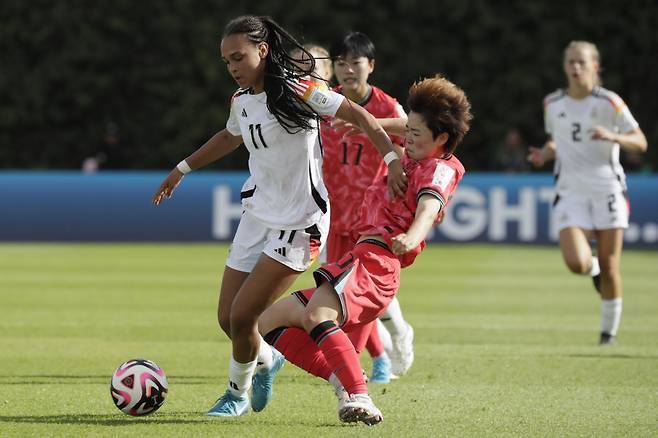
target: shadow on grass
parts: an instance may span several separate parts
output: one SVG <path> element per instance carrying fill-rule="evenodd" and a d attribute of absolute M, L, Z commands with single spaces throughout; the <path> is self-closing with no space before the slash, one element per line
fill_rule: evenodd
<path fill-rule="evenodd" d="M 152 423 L 163 424 L 190 424 L 202 422 L 205 418 L 200 418 L 196 420 L 180 418 L 169 418 L 161 416 L 147 417 L 139 418 L 125 417 L 113 415 L 96 415 L 82 414 L 80 415 L 63 415 L 41 416 L 0 416 L 0 422 L 13 423 L 54 424 L 69 424 L 92 425 L 110 426 L 129 425 L 136 425 Z"/>
<path fill-rule="evenodd" d="M 112 375 L 0 375 L 0 382 L 4 385 L 39 385 L 62 384 L 66 385 L 85 384 L 109 384 Z M 219 376 L 177 376 L 168 376 L 168 380 L 170 384 L 180 382 L 189 385 L 198 385 L 216 382 Z"/>
<path fill-rule="evenodd" d="M 0 375 L 0 379 L 15 378 L 31 378 L 54 379 L 106 379 L 110 377 L 110 375 Z M 175 375 L 169 378 L 177 380 L 196 379 L 215 379 L 220 376 L 183 376 Z"/>
<path fill-rule="evenodd" d="M 635 355 L 625 354 L 595 354 L 577 353 L 572 354 L 566 354 L 562 356 L 569 357 L 580 358 L 611 359 L 630 359 L 637 360 L 635 359 L 654 360 L 658 360 L 658 356 Z"/>
<path fill-rule="evenodd" d="M 89 414 L 71 415 L 15 416 L 0 416 L 0 423 L 54 424 L 65 425 L 86 425 L 109 426 L 132 426 L 162 424 L 208 424 L 221 422 L 223 426 L 237 426 L 241 428 L 245 427 L 245 422 L 240 418 L 225 418 L 219 419 L 202 415 L 201 413 L 196 412 L 194 413 L 182 413 L 179 415 L 193 415 L 197 417 L 196 419 L 184 418 L 177 417 L 177 415 L 157 414 L 153 416 L 143 417 L 132 417 L 116 415 L 93 415 Z M 339 428 L 352 426 L 338 422 L 334 423 L 316 423 L 310 422 L 305 425 L 312 428 L 316 427 L 325 428 Z M 281 426 L 284 424 L 276 421 L 270 421 L 260 422 L 250 425 L 255 426 L 262 425 Z M 304 425 L 305 422 L 295 422 L 299 425 Z"/>
<path fill-rule="evenodd" d="M 0 375 L 0 384 L 5 385 L 60 385 L 109 384 L 111 379 L 111 375 L 51 375 Z M 227 376 L 205 376 L 201 375 L 197 376 L 174 375 L 167 377 L 169 384 L 201 385 L 212 384 L 225 380 Z M 299 380 L 297 376 L 279 376 L 276 382 L 295 382 Z"/>

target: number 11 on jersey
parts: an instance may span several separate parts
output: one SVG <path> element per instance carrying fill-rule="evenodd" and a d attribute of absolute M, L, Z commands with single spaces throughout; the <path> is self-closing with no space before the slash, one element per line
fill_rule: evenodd
<path fill-rule="evenodd" d="M 259 149 L 259 146 L 257 142 L 254 134 L 254 130 L 257 131 L 258 136 L 262 145 L 264 148 L 268 148 L 268 147 L 263 137 L 261 129 L 261 124 L 250 124 L 249 127 L 250 134 L 252 142 L 255 148 L 255 149 Z"/>

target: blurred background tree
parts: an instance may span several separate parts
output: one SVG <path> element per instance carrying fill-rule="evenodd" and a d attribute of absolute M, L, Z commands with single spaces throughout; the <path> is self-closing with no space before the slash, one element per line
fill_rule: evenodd
<path fill-rule="evenodd" d="M 608 0 L 586 0 L 581 2 L 454 0 L 345 0 L 297 2 L 274 0 L 253 0 L 248 4 L 225 0 L 160 0 L 95 2 L 80 0 L 4 0 L 0 5 L 0 168 L 53 169 L 79 168 L 85 157 L 98 157 L 101 168 L 152 169 L 169 168 L 225 125 L 230 97 L 236 87 L 220 59 L 218 46 L 223 27 L 230 18 L 246 13 L 270 15 L 302 41 L 327 45 L 347 30 L 367 32 L 377 47 L 377 65 L 370 81 L 405 103 L 407 87 L 415 80 L 440 71 L 466 90 L 473 103 L 474 124 L 458 154 L 469 170 L 494 170 L 496 150 L 510 129 L 517 129 L 528 144 L 540 145 L 544 141 L 542 99 L 546 94 L 566 84 L 562 69 L 562 51 L 571 39 L 585 39 L 596 43 L 601 51 L 604 85 L 623 96 L 649 139 L 649 153 L 642 159 L 642 169 L 658 168 L 658 124 L 653 122 L 658 111 L 658 30 L 658 6 L 654 0 L 623 2 Z M 246 153 L 243 149 L 212 166 L 216 169 L 245 169 Z"/>

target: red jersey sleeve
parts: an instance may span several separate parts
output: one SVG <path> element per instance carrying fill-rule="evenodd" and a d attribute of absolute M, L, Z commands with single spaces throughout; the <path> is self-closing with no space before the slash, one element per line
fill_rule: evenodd
<path fill-rule="evenodd" d="M 414 182 L 416 187 L 416 204 L 422 195 L 428 195 L 436 197 L 440 202 L 443 208 L 447 205 L 451 198 L 464 173 L 463 165 L 453 156 L 448 159 L 440 159 L 423 168 L 418 174 Z"/>

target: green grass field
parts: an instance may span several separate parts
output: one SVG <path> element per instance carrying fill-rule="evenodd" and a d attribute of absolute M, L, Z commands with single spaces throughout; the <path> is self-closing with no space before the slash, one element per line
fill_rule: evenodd
<path fill-rule="evenodd" d="M 658 252 L 625 251 L 622 263 L 626 294 L 619 345 L 611 348 L 598 347 L 599 300 L 588 279 L 567 273 L 556 247 L 460 246 L 429 247 L 412 268 L 404 272 L 399 296 L 405 315 L 416 329 L 416 361 L 409 374 L 387 386 L 370 385 L 372 396 L 385 415 L 384 423 L 373 427 L 341 424 L 337 419 L 335 398 L 329 385 L 287 364 L 276 381 L 274 400 L 265 412 L 224 421 L 202 415 L 226 386 L 230 345 L 217 326 L 215 317 L 218 285 L 226 253 L 226 245 L 126 245 L 1 244 L 0 257 L 0 436 L 153 436 L 300 437 L 575 436 L 658 436 Z M 127 417 L 115 408 L 109 393 L 109 378 L 118 364 L 135 356 L 155 360 L 167 373 L 170 386 L 169 399 L 157 414 L 142 418 Z M 312 284 L 308 272 L 297 283 L 298 287 Z M 364 368 L 370 369 L 369 358 L 363 358 Z"/>

